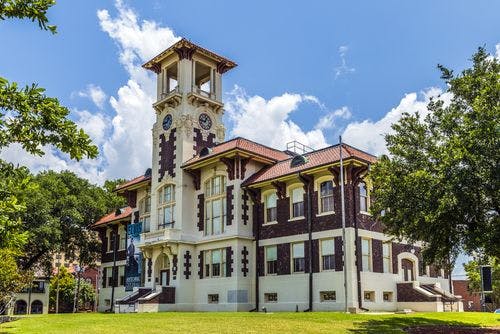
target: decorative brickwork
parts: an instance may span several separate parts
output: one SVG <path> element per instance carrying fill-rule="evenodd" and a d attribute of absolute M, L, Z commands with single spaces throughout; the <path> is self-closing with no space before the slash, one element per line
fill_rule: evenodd
<path fill-rule="evenodd" d="M 198 256 L 198 275 L 200 279 L 202 279 L 204 275 L 203 276 L 204 262 L 203 264 L 204 256 L 203 251 L 200 251 L 199 255 Z"/>
<path fill-rule="evenodd" d="M 334 238 L 335 256 L 335 271 L 342 271 L 343 269 L 343 244 L 342 237 L 336 237 Z"/>
<path fill-rule="evenodd" d="M 150 257 L 147 261 L 147 273 L 148 281 L 150 281 L 152 276 L 152 260 Z"/>
<path fill-rule="evenodd" d="M 413 283 L 409 282 L 410 283 L 397 283 L 397 302 L 431 302 L 440 301 L 440 297 L 436 296 L 435 297 L 431 296 L 427 296 L 427 295 L 413 288 Z"/>
<path fill-rule="evenodd" d="M 197 226 L 199 231 L 203 231 L 204 229 L 204 206 L 205 202 L 204 198 L 204 194 L 199 194 L 198 197 L 198 206 L 197 204 L 198 213 L 197 211 L 198 222 Z"/>
<path fill-rule="evenodd" d="M 245 189 L 242 194 L 242 215 L 241 219 L 242 219 L 244 225 L 247 225 L 249 219 L 248 212 L 249 207 L 248 202 L 249 197 L 247 192 Z"/>
<path fill-rule="evenodd" d="M 231 185 L 226 187 L 226 225 L 231 225 L 234 218 L 233 212 L 234 208 L 233 200 L 234 198 L 233 192 L 234 186 L 235 185 Z"/>
<path fill-rule="evenodd" d="M 315 274 L 316 273 L 320 271 L 320 257 L 319 244 L 319 240 L 317 239 L 313 239 L 312 242 L 312 270 Z"/>
<path fill-rule="evenodd" d="M 101 283 L 102 287 L 107 287 L 107 270 L 104 268 L 103 267 L 102 274 L 102 281 Z"/>
<path fill-rule="evenodd" d="M 172 271 L 173 280 L 176 280 L 177 276 L 178 266 L 178 259 L 177 255 L 173 255 L 173 261 L 172 259 L 173 264 Z"/>
<path fill-rule="evenodd" d="M 258 259 L 257 263 L 257 267 L 258 275 L 260 276 L 264 276 L 265 274 L 265 253 L 264 248 L 263 246 L 259 246 L 257 250 L 257 259 Z"/>
<path fill-rule="evenodd" d="M 191 266 L 192 266 L 191 262 L 191 258 L 190 251 L 186 251 L 184 257 L 184 270 L 183 274 L 185 278 L 185 279 L 189 279 L 189 278 L 191 274 Z"/>
<path fill-rule="evenodd" d="M 251 159 L 249 158 L 243 158 L 245 159 L 241 159 L 240 162 L 241 167 L 240 168 L 240 175 L 241 180 L 245 180 L 246 166 Z"/>
<path fill-rule="evenodd" d="M 200 190 L 201 186 L 201 170 L 199 169 L 193 170 L 189 170 L 185 169 L 186 172 L 192 177 L 195 190 Z"/>
<path fill-rule="evenodd" d="M 248 266 L 249 262 L 248 257 L 249 253 L 246 246 L 244 246 L 242 252 L 241 251 L 242 257 L 242 272 L 244 277 L 247 277 L 247 275 L 249 271 Z"/>
<path fill-rule="evenodd" d="M 412 248 L 414 250 L 414 254 L 419 260 L 419 262 L 422 261 L 421 252 L 421 248 L 413 245 L 410 245 L 398 243 L 392 243 L 392 250 L 391 254 L 392 258 L 392 263 L 393 269 L 392 273 L 394 274 L 398 274 L 398 258 L 397 260 L 398 255 L 404 252 L 411 252 Z"/>
<path fill-rule="evenodd" d="M 226 247 L 226 277 L 230 277 L 232 276 L 233 268 L 233 252 L 231 247 Z"/>
<path fill-rule="evenodd" d="M 160 141 L 159 146 L 159 154 L 160 158 L 159 165 L 159 177 L 158 182 L 161 182 L 166 173 L 172 177 L 175 177 L 175 162 L 176 156 L 175 152 L 176 148 L 175 142 L 176 138 L 175 137 L 176 129 L 171 129 L 168 140 L 167 141 L 163 132 L 159 137 Z"/>
<path fill-rule="evenodd" d="M 383 271 L 383 251 L 382 240 L 372 239 L 372 257 L 373 271 L 375 272 L 382 273 Z"/>
<path fill-rule="evenodd" d="M 277 274 L 280 275 L 286 275 L 291 273 L 290 266 L 291 255 L 290 254 L 290 243 L 284 243 L 286 244 L 281 244 L 277 245 L 277 256 L 278 260 L 277 269 Z"/>
<path fill-rule="evenodd" d="M 194 127 L 193 132 L 194 133 L 193 140 L 194 142 L 193 149 L 195 153 L 194 155 L 198 155 L 200 152 L 202 148 L 207 147 L 209 148 L 215 146 L 215 134 L 211 133 L 209 133 L 205 141 L 203 138 L 203 135 L 200 129 Z"/>

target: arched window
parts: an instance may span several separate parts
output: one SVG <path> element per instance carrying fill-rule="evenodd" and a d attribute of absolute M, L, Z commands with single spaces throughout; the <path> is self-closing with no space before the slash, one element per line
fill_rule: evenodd
<path fill-rule="evenodd" d="M 359 211 L 363 212 L 367 212 L 369 207 L 368 197 L 368 193 L 367 186 L 365 182 L 360 182 L 358 186 L 359 190 Z"/>
<path fill-rule="evenodd" d="M 332 181 L 325 181 L 320 184 L 320 207 L 321 213 L 329 212 L 333 212 L 334 210 L 334 198 L 333 189 L 334 189 Z"/>
<path fill-rule="evenodd" d="M 265 196 L 265 202 L 266 216 L 265 223 L 267 223 L 277 221 L 277 197 L 276 192 L 273 192 Z"/>
<path fill-rule="evenodd" d="M 170 228 L 174 227 L 175 200 L 175 185 L 169 184 L 162 187 L 159 192 L 159 196 L 158 219 L 158 229 Z"/>
<path fill-rule="evenodd" d="M 43 312 L 43 304 L 41 301 L 37 300 L 36 300 L 32 302 L 31 307 L 31 314 L 42 314 Z"/>
<path fill-rule="evenodd" d="M 214 177 L 205 182 L 205 235 L 215 235 L 223 233 L 226 220 L 226 181 L 224 176 L 214 176 Z"/>
<path fill-rule="evenodd" d="M 292 218 L 301 217 L 305 216 L 304 215 L 304 190 L 302 186 L 298 186 L 300 187 L 293 188 L 291 191 L 292 212 Z"/>
<path fill-rule="evenodd" d="M 149 189 L 148 188 L 146 196 L 142 199 L 140 200 L 139 205 L 139 221 L 142 222 L 142 231 L 145 232 L 149 232 L 150 230 L 150 225 L 151 203 L 151 197 Z"/>
<path fill-rule="evenodd" d="M 16 315 L 27 314 L 27 305 L 26 301 L 22 300 L 17 300 L 15 303 L 14 310 L 14 314 Z"/>

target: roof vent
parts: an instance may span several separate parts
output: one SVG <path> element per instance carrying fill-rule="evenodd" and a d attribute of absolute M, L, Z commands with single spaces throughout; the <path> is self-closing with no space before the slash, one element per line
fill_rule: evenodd
<path fill-rule="evenodd" d="M 147 177 L 151 177 L 152 173 L 152 169 L 150 168 L 149 168 L 145 171 L 144 176 Z"/>
<path fill-rule="evenodd" d="M 208 147 L 203 147 L 200 151 L 199 156 L 202 157 L 209 155 L 212 151 L 212 149 Z"/>
<path fill-rule="evenodd" d="M 291 161 L 290 166 L 291 168 L 296 167 L 304 164 L 308 162 L 308 160 L 305 156 L 301 155 L 296 155 L 296 157 L 295 155 Z"/>
<path fill-rule="evenodd" d="M 122 209 L 121 208 L 117 208 L 115 212 L 115 216 L 118 216 L 122 214 Z"/>

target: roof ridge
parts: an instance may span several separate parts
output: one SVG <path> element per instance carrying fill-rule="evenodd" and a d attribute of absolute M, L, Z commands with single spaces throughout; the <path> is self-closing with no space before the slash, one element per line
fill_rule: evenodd
<path fill-rule="evenodd" d="M 285 151 L 277 149 L 261 143 L 259 143 L 253 140 L 239 136 L 235 138 L 237 138 L 245 140 L 266 148 L 280 153 L 286 154 L 288 155 Z"/>

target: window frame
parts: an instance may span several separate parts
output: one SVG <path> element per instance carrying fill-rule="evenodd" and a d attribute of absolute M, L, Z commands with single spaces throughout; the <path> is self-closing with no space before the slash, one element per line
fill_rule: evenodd
<path fill-rule="evenodd" d="M 318 208 L 319 214 L 330 214 L 335 213 L 335 189 L 336 187 L 332 179 L 324 179 L 318 181 Z M 332 185 L 331 190 L 331 195 L 323 196 L 322 193 L 322 185 L 326 183 L 330 183 Z M 323 204 L 323 200 L 326 198 L 331 198 L 331 206 L 332 206 L 331 210 L 325 210 Z"/>
<path fill-rule="evenodd" d="M 264 302 L 267 303 L 277 303 L 278 301 L 278 293 L 276 292 L 268 292 L 264 293 Z"/>
<path fill-rule="evenodd" d="M 372 242 L 370 238 L 366 238 L 362 237 L 361 240 L 361 249 L 362 267 L 362 271 L 371 272 L 373 271 L 372 260 Z M 363 243 L 364 241 L 368 243 L 368 253 L 364 253 L 363 247 Z M 367 259 L 367 267 L 365 271 L 365 268 L 365 256 Z"/>
<path fill-rule="evenodd" d="M 370 205 L 369 196 L 369 187 L 367 182 L 366 181 L 362 181 L 358 183 L 358 193 L 359 199 L 358 203 L 359 207 L 359 212 L 362 213 L 369 214 Z M 363 189 L 362 185 L 364 186 L 364 190 L 365 194 L 362 194 L 362 189 Z M 364 210 L 362 210 L 362 204 L 360 204 L 364 202 Z"/>
<path fill-rule="evenodd" d="M 290 216 L 290 220 L 295 220 L 304 219 L 305 217 L 305 202 L 304 198 L 305 192 L 302 184 L 295 184 L 295 185 L 291 185 L 289 188 L 289 194 Z M 302 201 L 296 202 L 294 202 L 293 195 L 294 195 L 294 191 L 298 191 L 296 190 L 301 191 L 302 195 Z M 295 215 L 295 209 L 294 205 L 301 203 L 301 208 L 302 214 L 300 215 Z"/>
<path fill-rule="evenodd" d="M 304 273 L 306 272 L 305 263 L 305 244 L 303 241 L 301 242 L 290 243 L 291 249 L 291 257 L 292 273 L 296 274 L 299 273 Z M 303 253 L 302 257 L 295 257 L 294 246 L 295 245 L 302 245 L 302 253 Z M 297 262 L 299 269 L 302 267 L 302 270 L 295 270 L 296 268 L 296 260 L 300 260 Z"/>
<path fill-rule="evenodd" d="M 215 175 L 204 181 L 204 192 L 205 196 L 204 203 L 204 236 L 221 235 L 225 233 L 226 218 L 226 212 L 227 200 L 226 195 L 227 181 L 225 175 Z M 214 233 L 214 218 L 218 218 L 220 220 L 219 233 Z M 214 209 L 214 203 L 219 203 L 220 211 L 220 216 L 213 216 Z M 214 192 L 215 182 L 218 178 L 220 190 L 218 192 Z"/>
<path fill-rule="evenodd" d="M 142 230 L 143 234 L 144 233 L 150 232 L 151 226 L 151 195 L 149 187 L 146 191 L 146 195 L 139 201 L 139 221 L 143 223 Z"/>
<path fill-rule="evenodd" d="M 275 190 L 271 190 L 263 193 L 264 203 L 264 220 L 263 225 L 277 223 L 277 204 L 278 198 L 277 193 Z M 268 207 L 268 199 L 271 195 L 275 197 L 275 206 L 273 207 Z M 270 209 L 274 209 L 274 218 L 276 219 L 270 220 L 269 219 L 269 215 L 268 210 Z"/>
<path fill-rule="evenodd" d="M 219 278 L 226 277 L 226 248 L 214 248 L 216 249 L 205 250 L 203 251 L 204 261 L 203 266 L 204 264 L 204 277 L 211 278 Z M 220 263 L 213 263 L 213 253 L 217 251 L 221 251 Z M 216 264 L 220 265 L 218 266 L 219 274 L 214 276 L 214 265 Z"/>
<path fill-rule="evenodd" d="M 175 224 L 175 208 L 176 204 L 175 193 L 175 188 L 176 188 L 175 184 L 170 183 L 162 185 L 157 192 L 159 196 L 158 201 L 158 206 L 157 210 L 158 214 L 158 230 L 169 228 L 174 228 Z M 165 211 L 168 207 L 170 210 L 171 220 L 168 222 L 165 221 Z M 165 198 L 164 192 L 166 189 L 170 189 L 170 197 L 167 201 Z"/>
<path fill-rule="evenodd" d="M 382 245 L 382 257 L 383 273 L 392 273 L 392 251 L 391 247 L 392 245 L 390 241 L 388 242 L 383 242 Z M 384 246 L 387 246 L 388 254 L 386 255 L 384 251 Z M 386 260 L 388 262 L 387 265 L 387 269 L 386 271 L 385 264 Z"/>
<path fill-rule="evenodd" d="M 333 238 L 327 238 L 325 239 L 320 239 L 320 261 L 321 271 L 335 271 L 336 269 L 335 256 L 335 239 Z M 323 254 L 323 242 L 325 242 L 326 241 L 331 241 L 333 244 L 333 250 L 332 254 Z M 325 260 L 324 257 L 327 256 L 333 257 L 333 267 L 331 268 L 325 269 L 324 262 L 325 264 Z"/>
<path fill-rule="evenodd" d="M 277 275 L 277 245 L 271 245 L 269 246 L 265 246 L 264 250 L 265 254 L 264 253 L 265 259 L 265 275 L 268 276 L 272 276 Z M 271 248 L 275 248 L 276 250 L 276 259 L 274 260 L 268 260 L 268 250 Z M 273 267 L 274 265 L 274 272 L 269 272 L 269 266 L 270 262 L 274 262 Z"/>

